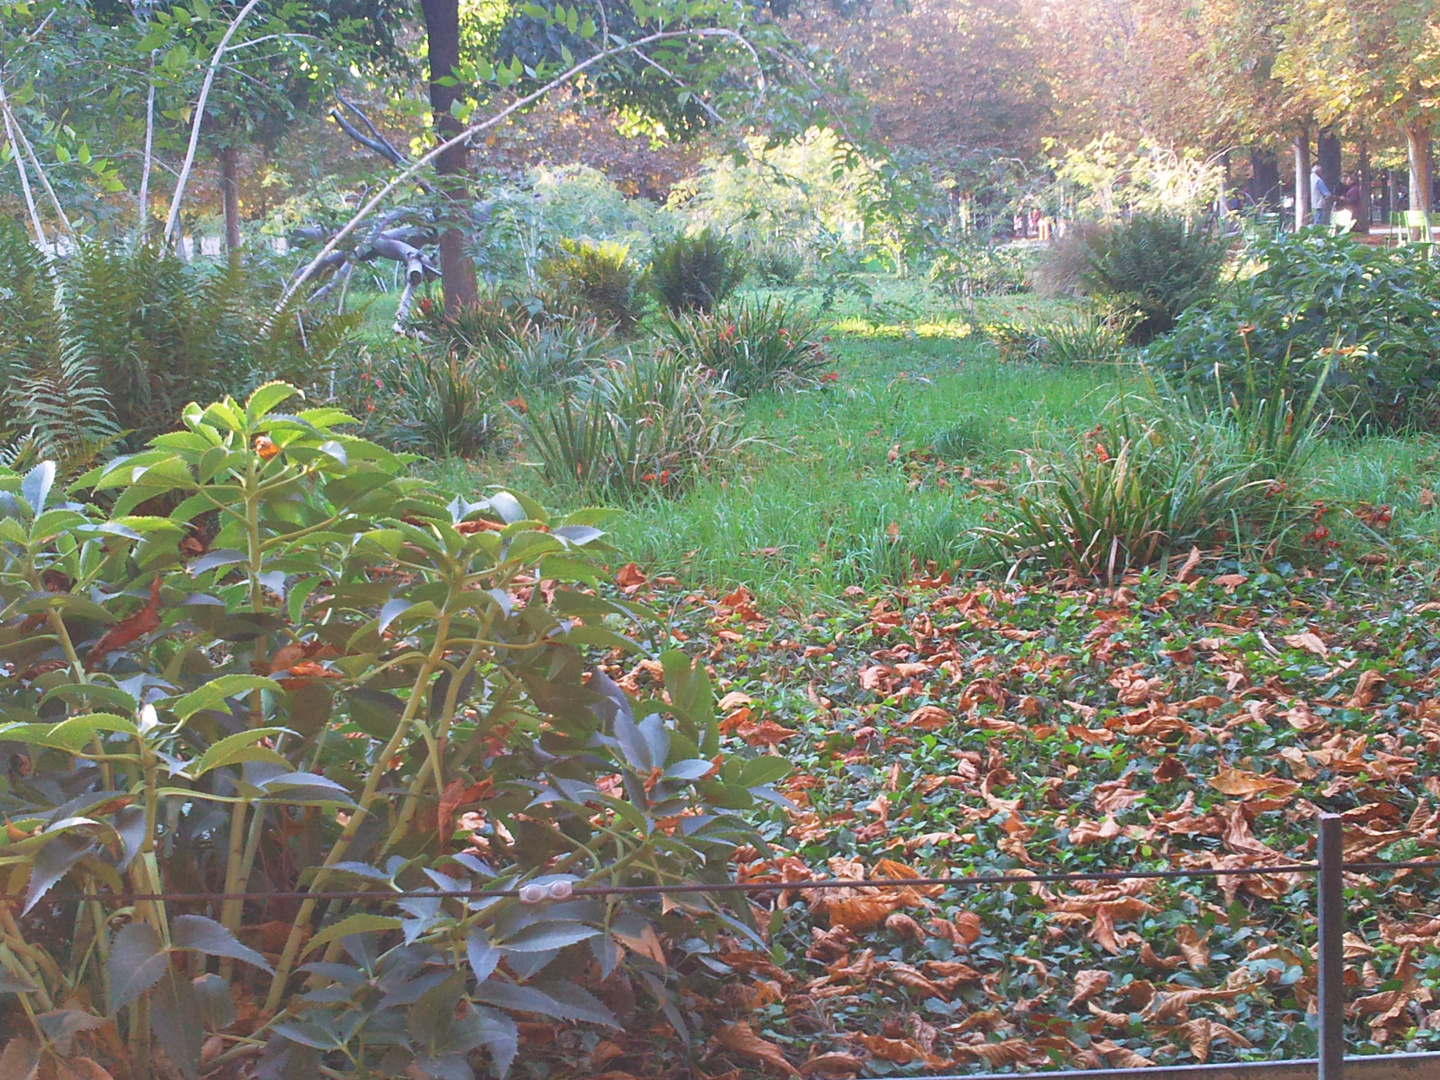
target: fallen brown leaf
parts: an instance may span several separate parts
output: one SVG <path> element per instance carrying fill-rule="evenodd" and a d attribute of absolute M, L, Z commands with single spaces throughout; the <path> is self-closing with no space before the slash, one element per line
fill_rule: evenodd
<path fill-rule="evenodd" d="M 1301 633 L 1292 635 L 1284 635 L 1283 640 L 1292 647 L 1303 649 L 1323 659 L 1328 658 L 1328 648 L 1320 637 L 1312 631 L 1306 631 Z"/>
<path fill-rule="evenodd" d="M 86 668 L 92 668 L 104 656 L 110 652 L 123 648 L 143 635 L 158 628 L 161 620 L 158 611 L 160 599 L 161 578 L 157 572 L 151 584 L 148 601 L 141 610 L 121 620 L 109 629 L 89 651 L 85 661 Z"/>
<path fill-rule="evenodd" d="M 1207 784 L 1224 794 L 1246 798 L 1262 795 L 1277 798 L 1288 798 L 1298 791 L 1300 784 L 1270 775 L 1261 775 L 1224 766 Z"/>
<path fill-rule="evenodd" d="M 788 1061 L 779 1047 L 755 1034 L 747 1022 L 742 1021 L 722 1026 L 717 1033 L 717 1040 L 723 1048 L 739 1055 L 757 1060 L 778 1070 L 788 1076 L 802 1076 L 801 1072 Z"/>
<path fill-rule="evenodd" d="M 1076 972 L 1075 981 L 1075 992 L 1068 1004 L 1073 1007 L 1089 1000 L 1099 995 L 1108 987 L 1111 977 L 1109 972 L 1096 969 L 1087 969 Z"/>
<path fill-rule="evenodd" d="M 821 1080 L 847 1080 L 858 1075 L 865 1063 L 853 1055 L 837 1052 L 833 1052 L 816 1056 L 803 1063 L 799 1069 L 800 1075 L 807 1078 L 815 1077 Z"/>
<path fill-rule="evenodd" d="M 1359 677 L 1355 690 L 1346 702 L 1346 706 L 1350 708 L 1363 708 L 1370 705 L 1379 689 L 1386 681 L 1385 676 L 1375 670 L 1365 670 Z"/>
<path fill-rule="evenodd" d="M 1209 935 L 1208 931 L 1204 938 L 1200 937 L 1192 926 L 1185 924 L 1178 928 L 1175 935 L 1177 946 L 1191 969 L 1198 972 L 1206 969 L 1209 964 L 1209 952 L 1205 942 Z"/>

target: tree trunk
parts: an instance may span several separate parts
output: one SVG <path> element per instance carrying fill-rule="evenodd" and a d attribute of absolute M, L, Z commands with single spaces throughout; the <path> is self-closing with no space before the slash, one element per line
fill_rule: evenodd
<path fill-rule="evenodd" d="M 428 41 L 429 93 L 437 136 L 443 141 L 460 133 L 462 126 L 450 109 L 460 95 L 460 86 L 442 84 L 439 80 L 453 77 L 460 58 L 459 0 L 421 0 Z M 477 302 L 478 292 L 474 265 L 466 250 L 467 234 L 463 228 L 457 228 L 453 216 L 440 240 L 441 275 L 445 312 L 450 315 Z M 435 164 L 440 189 L 459 209 L 468 198 L 464 178 L 468 155 L 462 144 L 438 156 Z"/>
<path fill-rule="evenodd" d="M 1428 126 L 1422 122 L 1412 122 L 1405 127 L 1410 173 L 1409 206 L 1410 210 L 1428 210 L 1429 195 L 1431 182 L 1430 171 L 1431 134 Z"/>
<path fill-rule="evenodd" d="M 1343 194 L 1341 186 L 1342 166 L 1342 148 L 1340 139 L 1327 128 L 1317 135 L 1317 147 L 1316 158 L 1322 169 L 1322 175 L 1327 186 L 1332 193 Z"/>
<path fill-rule="evenodd" d="M 1250 195 L 1258 207 L 1269 210 L 1277 209 L 1281 201 L 1281 186 L 1278 161 L 1275 154 L 1268 150 L 1254 146 L 1249 153 L 1252 171 Z"/>
<path fill-rule="evenodd" d="M 1359 143 L 1356 179 L 1360 194 L 1359 204 L 1355 212 L 1355 223 L 1352 231 L 1362 234 L 1368 234 L 1372 228 L 1371 193 L 1372 178 L 1368 148 L 1368 143 L 1363 137 Z"/>
<path fill-rule="evenodd" d="M 1308 130 L 1303 124 L 1295 135 L 1293 146 L 1295 170 L 1295 226 L 1297 230 L 1305 227 L 1309 223 L 1310 209 L 1310 187 L 1309 178 L 1311 169 Z"/>
<path fill-rule="evenodd" d="M 238 154 L 235 145 L 226 145 L 220 154 L 222 199 L 227 253 L 234 253 L 239 250 L 241 243 L 238 182 Z"/>

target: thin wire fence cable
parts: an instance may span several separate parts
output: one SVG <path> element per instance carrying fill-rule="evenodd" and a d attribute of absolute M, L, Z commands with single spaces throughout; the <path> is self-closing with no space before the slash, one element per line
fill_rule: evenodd
<path fill-rule="evenodd" d="M 1247 867 L 1202 867 L 1166 870 L 1094 871 L 931 877 L 850 879 L 840 878 L 740 882 L 681 882 L 670 884 L 574 886 L 568 894 L 575 897 L 650 896 L 680 893 L 757 893 L 851 889 L 890 889 L 935 887 L 958 888 L 1092 881 L 1163 880 L 1230 877 L 1249 877 L 1318 872 L 1319 864 L 1309 862 Z M 222 893 L 200 892 L 149 893 L 118 892 L 54 894 L 43 898 L 46 903 L 94 901 L 157 902 L 219 902 L 236 900 L 305 899 L 317 900 L 434 899 L 500 899 L 522 896 L 522 886 L 501 889 L 391 890 L 268 891 L 261 893 Z M 1345 873 L 1366 873 L 1408 870 L 1440 870 L 1440 861 L 1417 860 L 1401 862 L 1374 862 L 1345 864 Z M 23 894 L 0 894 L 0 902 L 25 901 Z"/>

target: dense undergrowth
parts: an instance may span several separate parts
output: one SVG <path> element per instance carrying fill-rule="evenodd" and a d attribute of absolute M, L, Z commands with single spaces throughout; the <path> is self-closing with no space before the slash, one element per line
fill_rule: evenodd
<path fill-rule="evenodd" d="M 1373 319 L 1337 346 L 1311 325 L 1292 348 L 1191 312 L 1145 353 L 1127 343 L 1133 310 L 1021 293 L 977 299 L 942 279 L 756 285 L 687 314 L 646 306 L 641 275 L 617 246 L 561 249 L 541 290 L 495 290 L 457 321 L 422 303 L 423 336 L 396 343 L 371 309 L 355 365 L 309 367 L 312 391 L 356 412 L 275 413 L 286 389 L 188 414 L 187 429 L 71 488 L 43 470 L 4 478 L 9 734 L 23 759 L 5 786 L 12 885 L 28 890 L 39 933 L 0 926 L 0 961 L 62 1059 L 146 1060 L 152 1035 L 169 1061 L 239 1069 L 254 1054 L 272 1071 L 514 1068 L 547 1077 L 877 1076 L 1304 1056 L 1313 1051 L 1313 898 L 1306 878 L 808 893 L 767 890 L 730 909 L 687 895 L 637 903 L 450 905 L 402 898 L 425 883 L 721 880 L 1249 865 L 1309 857 L 1316 809 L 1345 812 L 1353 857 L 1425 855 L 1440 835 L 1433 586 L 1440 446 L 1422 426 L 1424 378 L 1421 267 L 1390 267 L 1410 284 L 1403 333 L 1382 341 Z M 1431 1046 L 1438 893 L 1426 877 L 1354 879 L 1352 1049 Z M 67 878 L 94 887 L 250 889 L 256 898 L 197 922 L 167 910 L 66 909 L 46 895 Z M 1306 236 L 1274 247 L 1245 304 L 1276 303 L 1289 256 L 1344 278 L 1351 252 Z M 383 903 L 301 907 L 260 894 L 346 882 L 388 893 Z M 1364 394 L 1332 373 L 1361 354 L 1388 358 Z M 1219 372 L 1197 363 L 1213 330 L 1230 350 Z M 229 1014 L 215 987 L 241 963 Z M 786 775 L 783 807 L 760 803 Z M 639 646 L 618 635 L 655 627 Z"/>

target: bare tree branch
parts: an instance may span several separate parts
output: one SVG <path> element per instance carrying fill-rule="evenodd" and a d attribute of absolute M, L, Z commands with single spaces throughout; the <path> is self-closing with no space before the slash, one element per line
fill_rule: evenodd
<path fill-rule="evenodd" d="M 9 124 L 13 125 L 14 137 L 18 140 L 48 197 L 65 232 L 74 235 L 74 229 L 32 146 L 24 132 L 19 120 L 11 110 L 1 87 L 0 89 L 0 106 L 3 110 Z"/>
<path fill-rule="evenodd" d="M 646 47 L 660 42 L 694 37 L 726 39 L 737 43 L 749 53 L 757 69 L 758 94 L 763 97 L 765 90 L 763 67 L 754 46 L 737 31 L 724 28 L 699 28 L 675 31 L 659 31 L 623 45 L 606 49 L 575 65 L 531 93 L 518 99 L 486 120 L 468 127 L 448 140 L 440 143 L 396 175 L 374 194 L 328 242 L 314 258 L 290 283 L 280 297 L 272 316 L 279 313 L 333 251 L 398 187 L 446 151 L 503 122 L 515 113 L 568 83 L 600 62 L 625 53 L 638 52 Z"/>
<path fill-rule="evenodd" d="M 153 161 L 153 154 L 155 85 L 153 76 L 154 62 L 154 51 L 150 56 L 150 70 L 146 106 L 146 124 L 143 165 L 138 197 L 137 244 L 143 244 L 146 239 L 149 223 L 149 184 Z"/>
<path fill-rule="evenodd" d="M 25 165 L 25 159 L 15 135 L 2 81 L 0 81 L 0 107 L 3 107 L 3 118 L 7 142 L 15 162 L 23 194 L 39 244 L 43 248 L 46 244 L 44 228 L 34 199 Z"/>
<path fill-rule="evenodd" d="M 187 150 L 172 198 L 163 238 L 166 244 L 170 243 L 176 229 L 189 177 L 193 167 L 209 95 L 222 60 L 231 40 L 243 22 L 261 0 L 249 0 L 228 26 L 213 55 L 197 100 Z"/>

